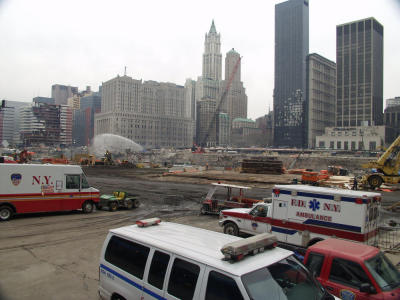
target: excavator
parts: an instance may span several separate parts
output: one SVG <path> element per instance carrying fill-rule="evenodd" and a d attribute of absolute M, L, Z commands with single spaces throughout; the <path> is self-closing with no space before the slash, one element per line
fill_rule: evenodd
<path fill-rule="evenodd" d="M 396 184 L 400 182 L 400 177 L 399 173 L 400 167 L 400 135 L 387 149 L 376 161 L 371 161 L 367 163 L 362 165 L 363 168 L 370 169 L 376 169 L 376 173 L 368 173 L 364 175 L 362 181 L 365 185 L 367 182 L 372 189 L 379 188 L 382 183 Z"/>

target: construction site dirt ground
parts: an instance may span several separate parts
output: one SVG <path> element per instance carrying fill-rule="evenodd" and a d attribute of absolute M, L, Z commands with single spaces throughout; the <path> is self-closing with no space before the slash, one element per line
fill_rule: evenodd
<path fill-rule="evenodd" d="M 37 214 L 16 216 L 12 221 L 0 223 L 0 260 L 2 264 L 0 271 L 0 299 L 98 299 L 97 289 L 98 283 L 98 266 L 101 247 L 109 229 L 132 224 L 137 220 L 157 216 L 166 221 L 171 221 L 222 232 L 216 216 L 199 215 L 200 201 L 207 193 L 211 181 L 234 179 L 231 183 L 254 186 L 246 195 L 250 197 L 259 199 L 270 197 L 273 183 L 290 183 L 293 175 L 262 175 L 230 173 L 225 171 L 212 171 L 200 173 L 195 176 L 176 176 L 170 175 L 162 176 L 164 170 L 100 168 L 85 169 L 90 185 L 100 189 L 100 193 L 109 193 L 115 190 L 124 190 L 130 193 L 137 194 L 141 202 L 140 208 L 130 210 L 120 210 L 116 212 L 110 212 L 103 210 L 84 215 L 81 211 Z M 391 203 L 400 200 L 400 190 L 390 193 L 382 193 L 385 203 Z M 389 254 L 394 263 L 400 262 L 400 255 Z"/>

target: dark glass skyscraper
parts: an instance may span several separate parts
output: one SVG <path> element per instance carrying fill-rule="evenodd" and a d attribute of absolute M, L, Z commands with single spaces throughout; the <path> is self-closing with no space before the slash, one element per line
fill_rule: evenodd
<path fill-rule="evenodd" d="M 337 50 L 336 54 L 337 66 L 337 92 L 336 115 L 336 126 L 344 127 L 351 126 L 360 126 L 366 123 L 369 125 L 383 125 L 383 26 L 373 18 L 369 18 L 363 20 L 355 21 L 337 26 L 336 43 Z"/>
<path fill-rule="evenodd" d="M 274 111 L 274 146 L 305 147 L 307 143 L 305 110 L 306 92 L 306 60 L 309 50 L 309 8 L 308 0 L 289 0 L 275 6 L 275 58 Z"/>

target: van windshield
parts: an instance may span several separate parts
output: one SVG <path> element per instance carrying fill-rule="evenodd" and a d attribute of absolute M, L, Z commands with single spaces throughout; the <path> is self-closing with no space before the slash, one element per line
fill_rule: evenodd
<path fill-rule="evenodd" d="M 365 261 L 366 266 L 377 283 L 383 291 L 389 291 L 394 289 L 400 286 L 400 272 L 396 268 L 383 253 L 380 253 L 374 257 L 370 259 Z"/>
<path fill-rule="evenodd" d="M 324 299 L 325 295 L 325 291 L 324 290 L 309 273 L 294 257 L 290 256 L 274 264 L 249 273 L 242 276 L 242 281 L 250 298 L 254 300 L 265 299 L 267 294 L 269 299 L 289 300 L 296 299 L 307 299 L 314 300 Z"/>

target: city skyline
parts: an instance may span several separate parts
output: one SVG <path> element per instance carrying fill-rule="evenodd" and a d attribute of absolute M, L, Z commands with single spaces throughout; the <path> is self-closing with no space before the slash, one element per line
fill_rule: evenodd
<path fill-rule="evenodd" d="M 243 56 L 242 67 L 242 78 L 248 97 L 248 116 L 254 119 L 268 112 L 268 107 L 273 108 L 274 68 L 274 6 L 284 1 L 273 1 L 266 3 L 257 0 L 248 5 L 223 1 L 207 5 L 207 1 L 185 7 L 179 1 L 156 2 L 156 11 L 154 4 L 120 1 L 110 6 L 103 1 L 67 2 L 38 1 L 32 2 L 2 0 L 0 4 L 0 36 L 7 47 L 1 47 L 0 99 L 29 102 L 36 96 L 50 97 L 52 84 L 78 86 L 80 90 L 89 85 L 95 90 L 104 81 L 124 72 L 124 66 L 127 66 L 127 74 L 136 79 L 170 82 L 183 86 L 187 78 L 196 79 L 202 68 L 200 59 L 203 49 L 203 37 L 213 19 L 221 38 L 221 52 L 223 56 L 233 47 Z M 400 92 L 396 84 L 400 67 L 396 54 L 400 46 L 397 30 L 400 26 L 400 2 L 395 0 L 375 1 L 310 1 L 310 53 L 314 52 L 336 62 L 336 26 L 361 19 L 375 17 L 384 27 L 385 34 L 384 51 L 384 99 L 398 97 Z"/>

